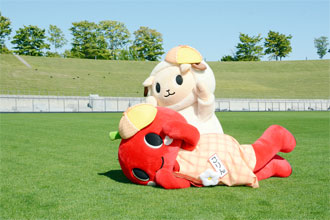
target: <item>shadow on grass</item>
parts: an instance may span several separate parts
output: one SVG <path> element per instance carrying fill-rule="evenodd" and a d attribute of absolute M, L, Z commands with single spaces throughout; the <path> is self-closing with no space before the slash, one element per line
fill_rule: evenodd
<path fill-rule="evenodd" d="M 102 175 L 107 177 L 113 180 L 121 183 L 132 184 L 127 178 L 122 171 L 123 170 L 112 170 L 102 173 L 98 173 L 98 175 Z"/>

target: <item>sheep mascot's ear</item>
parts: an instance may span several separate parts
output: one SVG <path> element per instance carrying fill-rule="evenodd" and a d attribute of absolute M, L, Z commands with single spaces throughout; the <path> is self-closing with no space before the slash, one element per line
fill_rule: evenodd
<path fill-rule="evenodd" d="M 145 97 L 148 95 L 149 89 L 147 88 L 151 87 L 152 84 L 154 80 L 154 76 L 152 76 L 148 77 L 143 83 L 144 89 L 144 97 Z"/>
<path fill-rule="evenodd" d="M 207 68 L 206 65 L 201 62 L 200 63 L 196 63 L 192 64 L 192 66 L 193 68 L 198 70 L 203 71 Z"/>
<path fill-rule="evenodd" d="M 184 74 L 188 72 L 191 68 L 191 64 L 181 64 L 180 67 L 181 74 Z"/>

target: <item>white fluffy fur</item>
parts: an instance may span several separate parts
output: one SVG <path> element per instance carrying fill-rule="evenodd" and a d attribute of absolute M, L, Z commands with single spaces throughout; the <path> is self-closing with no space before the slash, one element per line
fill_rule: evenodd
<path fill-rule="evenodd" d="M 202 61 L 202 62 L 207 68 L 203 71 L 192 68 L 191 64 L 186 64 L 176 65 L 163 61 L 155 66 L 150 75 L 144 82 L 143 85 L 148 88 L 149 92 L 146 101 L 153 104 L 159 103 L 160 100 L 157 101 L 157 96 L 164 100 L 164 97 L 159 94 L 155 94 L 154 83 L 160 83 L 162 90 L 170 89 L 177 93 L 173 96 L 169 97 L 169 99 L 174 99 L 176 95 L 180 96 L 184 93 L 187 94 L 173 103 L 164 106 L 176 110 L 184 116 L 188 122 L 198 128 L 201 133 L 223 133 L 222 127 L 214 113 L 214 108 L 215 100 L 213 94 L 215 90 L 215 80 L 213 72 L 206 62 Z M 178 87 L 175 91 L 175 85 L 170 88 L 171 84 L 173 81 L 173 67 L 178 67 L 183 77 L 187 74 L 192 74 L 190 83 L 194 81 L 195 85 L 191 92 L 186 93 L 189 90 L 182 90 L 181 86 L 181 95 Z M 197 88 L 197 84 L 203 84 L 207 89 L 209 93 L 208 100 L 202 100 L 198 95 Z"/>

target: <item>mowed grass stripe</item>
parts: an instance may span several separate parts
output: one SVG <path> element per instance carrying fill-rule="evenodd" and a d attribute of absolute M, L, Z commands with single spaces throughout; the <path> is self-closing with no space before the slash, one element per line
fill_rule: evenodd
<path fill-rule="evenodd" d="M 247 187 L 227 187 L 223 186 L 174 190 L 165 190 L 161 188 L 135 185 L 130 183 L 121 172 L 117 157 L 119 141 L 109 142 L 108 132 L 116 130 L 121 114 L 111 113 L 89 114 L 85 113 L 57 114 L 0 114 L 1 172 L 1 208 L 0 212 L 1 219 L 165 219 L 329 219 L 329 167 L 329 112 L 277 112 L 251 113 L 228 112 L 217 114 L 226 133 L 232 135 L 241 143 L 253 143 L 270 124 L 279 124 L 285 126 L 295 135 L 298 145 L 291 154 L 281 154 L 293 165 L 293 175 L 288 178 L 273 178 L 261 181 L 258 190 Z"/>
<path fill-rule="evenodd" d="M 18 90 L 22 93 L 26 93 L 45 94 L 56 94 L 59 90 L 61 95 L 87 95 L 91 93 L 95 93 L 103 96 L 124 96 L 143 97 L 143 92 L 142 83 L 149 75 L 152 70 L 158 62 L 126 61 L 114 61 L 79 59 L 70 59 L 39 57 L 21 56 L 33 67 L 30 69 L 25 66 L 12 55 L 0 55 L 0 61 L 1 77 L 0 86 L 2 90 Z M 329 92 L 330 60 L 316 60 L 314 61 L 249 62 L 208 62 L 215 74 L 216 81 L 217 85 L 215 95 L 218 98 L 291 98 L 308 99 L 329 98 Z"/>

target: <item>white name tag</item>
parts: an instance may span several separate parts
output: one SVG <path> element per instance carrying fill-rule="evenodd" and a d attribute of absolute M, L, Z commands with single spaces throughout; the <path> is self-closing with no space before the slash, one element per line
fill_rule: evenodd
<path fill-rule="evenodd" d="M 209 158 L 209 161 L 215 170 L 220 174 L 220 178 L 226 175 L 228 172 L 226 168 L 217 155 L 218 154 L 215 154 Z"/>

